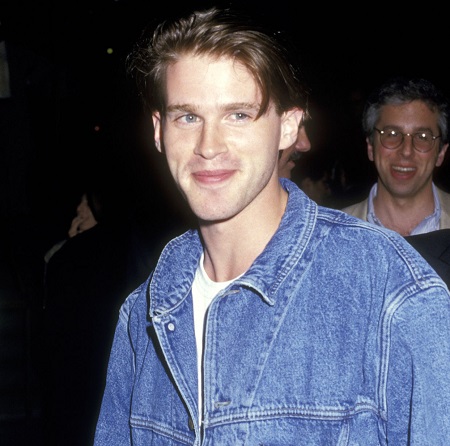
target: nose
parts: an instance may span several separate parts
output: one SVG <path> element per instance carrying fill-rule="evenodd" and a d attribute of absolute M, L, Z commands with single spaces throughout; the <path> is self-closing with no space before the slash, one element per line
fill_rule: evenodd
<path fill-rule="evenodd" d="M 306 152 L 310 150 L 311 148 L 311 143 L 308 136 L 306 131 L 305 126 L 300 126 L 299 130 L 298 131 L 297 139 L 295 145 L 295 150 L 301 152 Z"/>
<path fill-rule="evenodd" d="M 219 155 L 227 150 L 225 142 L 218 125 L 210 124 L 205 123 L 202 127 L 200 134 L 194 153 L 206 159 L 212 159 Z"/>
<path fill-rule="evenodd" d="M 404 134 L 403 136 L 403 140 L 400 146 L 401 151 L 402 155 L 406 156 L 410 156 L 414 151 L 413 139 L 413 135 L 411 134 Z"/>

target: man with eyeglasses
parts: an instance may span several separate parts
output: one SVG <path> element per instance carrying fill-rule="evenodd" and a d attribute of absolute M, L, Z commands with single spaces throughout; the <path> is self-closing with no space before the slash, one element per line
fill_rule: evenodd
<path fill-rule="evenodd" d="M 386 227 L 406 236 L 426 233 L 450 227 L 450 195 L 436 186 L 433 181 L 434 168 L 442 165 L 448 146 L 448 130 L 449 102 L 433 83 L 425 79 L 415 78 L 394 78 L 387 81 L 372 93 L 367 102 L 363 112 L 362 122 L 366 137 L 368 158 L 375 163 L 378 179 L 371 189 L 368 198 L 358 203 L 342 208 L 345 212 L 380 226 Z"/>

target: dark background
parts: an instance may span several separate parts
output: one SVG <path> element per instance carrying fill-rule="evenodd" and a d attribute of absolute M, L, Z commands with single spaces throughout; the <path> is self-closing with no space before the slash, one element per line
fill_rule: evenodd
<path fill-rule="evenodd" d="M 360 128 L 360 111 L 367 92 L 390 75 L 412 74 L 426 77 L 437 83 L 444 91 L 450 91 L 450 81 L 445 69 L 447 54 L 447 28 L 443 20 L 434 13 L 404 11 L 380 5 L 376 8 L 350 9 L 344 5 L 334 6 L 310 3 L 284 3 L 264 5 L 257 1 L 235 2 L 192 1 L 187 3 L 159 2 L 148 0 L 81 0 L 74 2 L 61 1 L 3 0 L 0 18 L 4 35 L 17 55 L 21 70 L 13 80 L 13 95 L 22 97 L 23 103 L 17 106 L 25 109 L 31 138 L 25 144 L 22 136 L 14 135 L 18 141 L 12 141 L 11 128 L 19 125 L 12 120 L 13 113 L 5 107 L 3 125 L 9 147 L 3 149 L 3 171 L 7 171 L 9 195 L 3 198 L 3 211 L 42 213 L 50 232 L 62 226 L 78 197 L 82 180 L 86 175 L 105 176 L 105 183 L 116 188 L 116 196 L 128 202 L 130 198 L 144 203 L 147 197 L 139 197 L 140 191 L 149 187 L 147 175 L 158 176 L 158 172 L 145 170 L 152 164 L 160 171 L 159 160 L 144 147 L 136 102 L 125 74 L 124 59 L 144 26 L 156 23 L 172 14 L 212 5 L 240 7 L 263 18 L 290 41 L 312 91 L 311 106 L 313 117 L 310 134 L 314 147 L 324 148 L 349 163 L 355 181 L 362 184 L 372 182 L 373 171 L 366 158 L 364 141 Z M 12 205 L 11 194 L 16 195 Z"/>

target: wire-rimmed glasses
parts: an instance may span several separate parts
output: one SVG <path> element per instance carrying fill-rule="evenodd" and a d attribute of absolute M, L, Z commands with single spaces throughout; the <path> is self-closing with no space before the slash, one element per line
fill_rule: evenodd
<path fill-rule="evenodd" d="M 420 131 L 413 133 L 403 133 L 398 130 L 391 128 L 386 128 L 382 130 L 374 128 L 380 135 L 380 142 L 385 148 L 393 150 L 398 148 L 403 143 L 405 136 L 410 136 L 412 139 L 412 143 L 415 150 L 422 153 L 428 152 L 432 150 L 436 139 L 441 137 L 441 135 L 434 136 L 431 131 L 427 130 Z"/>

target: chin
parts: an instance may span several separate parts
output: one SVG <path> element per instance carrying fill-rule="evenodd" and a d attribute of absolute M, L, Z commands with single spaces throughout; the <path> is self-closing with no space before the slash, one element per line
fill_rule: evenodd
<path fill-rule="evenodd" d="M 217 223 L 228 220 L 236 215 L 236 214 L 229 211 L 225 211 L 220 209 L 211 210 L 213 209 L 205 209 L 199 210 L 193 209 L 194 212 L 198 219 L 200 223 L 209 224 Z"/>

